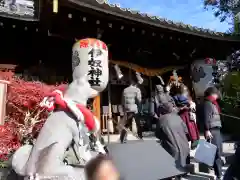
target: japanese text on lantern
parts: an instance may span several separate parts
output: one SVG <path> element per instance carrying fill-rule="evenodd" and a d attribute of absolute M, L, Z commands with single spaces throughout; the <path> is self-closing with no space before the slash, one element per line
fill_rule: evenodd
<path fill-rule="evenodd" d="M 80 41 L 79 44 L 80 44 L 80 48 L 84 48 L 93 47 L 102 48 L 100 49 L 106 50 L 108 49 L 106 44 L 96 39 L 94 39 L 88 38 L 90 39 L 85 39 Z"/>
<path fill-rule="evenodd" d="M 89 79 L 89 83 L 93 86 L 100 86 L 101 80 L 100 81 L 100 77 L 102 74 L 102 63 L 101 59 L 100 59 L 103 54 L 103 53 L 100 49 L 96 49 L 92 48 L 89 52 L 88 54 L 89 56 L 88 64 L 90 68 L 88 73 Z"/>
<path fill-rule="evenodd" d="M 89 44 L 88 40 L 82 40 L 78 43 L 80 43 L 80 48 L 87 48 Z"/>

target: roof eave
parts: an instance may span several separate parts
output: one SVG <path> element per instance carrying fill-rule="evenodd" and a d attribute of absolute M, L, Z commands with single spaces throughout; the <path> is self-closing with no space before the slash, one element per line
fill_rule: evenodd
<path fill-rule="evenodd" d="M 199 32 L 199 33 L 197 32 L 181 29 L 177 27 L 172 27 L 165 25 L 159 24 L 161 23 L 156 23 L 149 21 L 141 19 L 134 17 L 130 17 L 113 11 L 109 9 L 106 9 L 108 10 L 95 6 L 94 6 L 85 2 L 77 0 L 68 0 L 69 2 L 73 4 L 77 4 L 79 6 L 91 9 L 104 13 L 108 14 L 122 18 L 129 20 L 153 26 L 160 28 L 168 29 L 174 31 L 184 33 L 191 35 L 199 36 L 200 37 L 213 39 L 217 40 L 226 41 L 239 42 L 240 40 L 240 38 L 236 36 L 232 36 L 228 37 L 224 36 L 218 36 L 210 34 L 206 34 Z"/>

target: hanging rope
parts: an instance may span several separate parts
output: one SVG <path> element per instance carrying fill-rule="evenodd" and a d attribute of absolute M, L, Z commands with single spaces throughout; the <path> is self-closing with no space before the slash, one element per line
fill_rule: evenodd
<path fill-rule="evenodd" d="M 236 116 L 229 115 L 222 113 L 219 114 L 227 117 L 229 117 L 240 120 L 240 117 L 236 117 Z"/>

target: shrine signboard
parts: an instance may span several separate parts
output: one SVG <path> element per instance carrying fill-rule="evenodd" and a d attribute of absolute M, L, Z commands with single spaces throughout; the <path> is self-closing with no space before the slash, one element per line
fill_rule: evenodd
<path fill-rule="evenodd" d="M 39 0 L 0 0 L 0 16 L 13 18 L 18 19 L 26 20 L 31 21 L 35 21 L 39 19 Z"/>

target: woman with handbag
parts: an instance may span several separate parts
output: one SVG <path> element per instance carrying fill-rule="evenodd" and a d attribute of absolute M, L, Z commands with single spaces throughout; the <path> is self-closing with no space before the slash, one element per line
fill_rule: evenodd
<path fill-rule="evenodd" d="M 213 144 L 217 147 L 213 168 L 217 179 L 221 179 L 222 175 L 222 162 L 221 158 L 222 154 L 222 143 L 221 128 L 222 126 L 220 116 L 220 111 L 221 111 L 219 106 L 217 100 L 219 97 L 219 92 L 217 88 L 215 87 L 209 87 L 204 93 L 204 103 L 203 105 L 204 123 L 205 137 L 207 141 L 212 143 Z"/>

